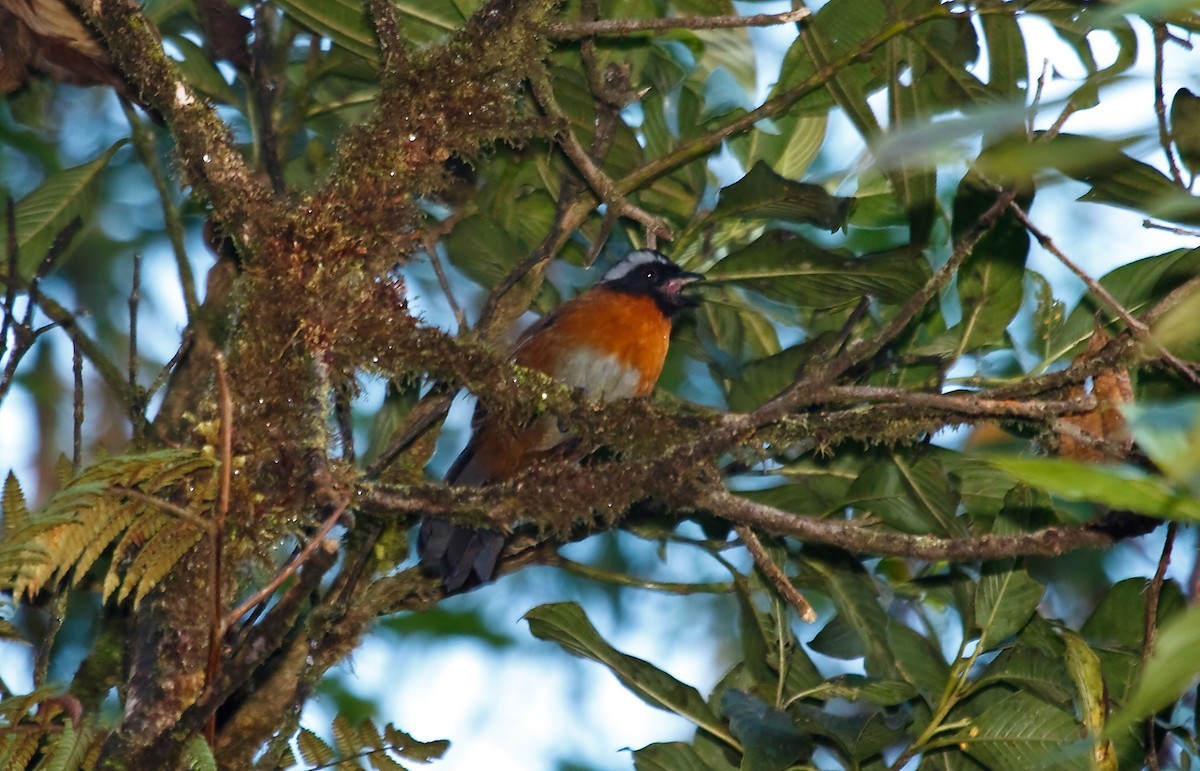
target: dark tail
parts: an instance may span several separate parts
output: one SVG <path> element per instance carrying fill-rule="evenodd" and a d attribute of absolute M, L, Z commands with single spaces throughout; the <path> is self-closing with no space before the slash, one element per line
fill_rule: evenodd
<path fill-rule="evenodd" d="M 488 530 L 475 530 L 455 525 L 440 519 L 425 517 L 419 528 L 417 551 L 422 565 L 440 575 L 448 593 L 453 594 L 472 588 L 493 578 L 497 562 L 505 540 L 500 533 Z"/>

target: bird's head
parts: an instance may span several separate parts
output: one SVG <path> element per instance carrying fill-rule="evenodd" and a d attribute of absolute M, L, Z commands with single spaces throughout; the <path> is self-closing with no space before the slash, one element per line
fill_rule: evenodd
<path fill-rule="evenodd" d="M 695 306 L 698 301 L 683 294 L 684 287 L 703 279 L 703 275 L 685 271 L 660 252 L 652 250 L 638 250 L 630 253 L 606 272 L 599 285 L 611 290 L 652 297 L 666 316 L 673 317 L 685 308 Z"/>

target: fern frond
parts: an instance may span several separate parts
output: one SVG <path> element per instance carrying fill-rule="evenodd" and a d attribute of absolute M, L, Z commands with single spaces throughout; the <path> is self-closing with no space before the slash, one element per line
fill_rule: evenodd
<path fill-rule="evenodd" d="M 310 730 L 302 727 L 297 737 L 297 746 L 303 761 L 311 767 L 326 765 L 333 762 L 337 756 L 332 747 Z"/>
<path fill-rule="evenodd" d="M 37 751 L 41 741 L 42 735 L 38 733 L 10 732 L 4 735 L 3 743 L 0 747 L 0 768 L 4 771 L 25 771 Z"/>
<path fill-rule="evenodd" d="M 14 473 L 10 471 L 6 478 L 2 495 L 0 499 L 0 507 L 3 513 L 3 517 L 0 521 L 0 539 L 6 538 L 9 532 L 19 532 L 26 524 L 29 518 L 29 514 L 24 495 L 20 487 L 19 482 Z"/>
<path fill-rule="evenodd" d="M 92 729 L 82 725 L 78 730 L 70 720 L 63 724 L 63 730 L 49 741 L 46 755 L 36 768 L 36 771 L 76 771 L 82 767 L 82 763 L 92 741 L 94 733 Z"/>
<path fill-rule="evenodd" d="M 430 742 L 421 742 L 389 723 L 385 727 L 383 733 L 390 750 L 404 757 L 423 762 L 430 762 L 439 758 L 446 752 L 450 745 L 448 740 L 438 740 Z"/>
<path fill-rule="evenodd" d="M 126 574 L 124 583 L 118 595 L 118 601 L 123 601 L 133 592 L 135 609 L 141 601 L 170 571 L 187 552 L 203 537 L 203 533 L 192 524 L 177 520 L 156 534 L 138 554 Z"/>
<path fill-rule="evenodd" d="M 361 752 L 362 745 L 357 728 L 346 718 L 342 714 L 337 714 L 332 723 L 332 732 L 336 749 L 343 758 L 353 756 Z"/>
<path fill-rule="evenodd" d="M 15 596 L 34 596 L 48 583 L 69 578 L 72 585 L 80 585 L 101 556 L 111 549 L 112 557 L 101 591 L 105 600 L 119 589 L 122 600 L 131 595 L 139 599 L 164 577 L 183 554 L 202 536 L 197 526 L 175 527 L 180 521 L 157 505 L 120 492 L 124 487 L 169 500 L 182 498 L 194 506 L 201 505 L 215 493 L 214 461 L 193 450 L 168 449 L 144 453 L 109 457 L 97 461 L 60 489 L 41 511 L 31 514 L 24 511 L 19 489 L 11 480 L 6 486 L 3 505 L 14 510 L 20 527 L 8 526 L 6 543 L 0 547 L 0 587 L 12 587 Z M 173 535 L 159 542 L 155 536 L 170 526 Z M 143 557 L 140 552 L 153 542 L 154 550 Z M 122 577 L 127 569 L 134 575 Z"/>

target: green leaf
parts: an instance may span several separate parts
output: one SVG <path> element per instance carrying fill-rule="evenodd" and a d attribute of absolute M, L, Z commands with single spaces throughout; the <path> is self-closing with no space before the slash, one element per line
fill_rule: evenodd
<path fill-rule="evenodd" d="M 712 759 L 702 757 L 692 746 L 682 742 L 649 744 L 633 753 L 635 771 L 735 771 L 737 766 L 730 764 L 714 765 Z"/>
<path fill-rule="evenodd" d="M 1200 520 L 1200 499 L 1180 494 L 1165 480 L 1129 466 L 1103 466 L 1049 458 L 1010 458 L 990 457 L 990 462 L 1022 481 L 1066 500 L 1099 503 L 1115 509 L 1135 511 L 1146 515 L 1189 522 Z"/>
<path fill-rule="evenodd" d="M 896 661 L 896 666 L 907 682 L 913 685 L 931 708 L 936 708 L 950 678 L 950 667 L 929 640 L 902 623 L 892 619 L 888 623 L 887 633 L 888 641 Z"/>
<path fill-rule="evenodd" d="M 1030 577 L 1023 568 L 1014 567 L 1011 560 L 999 560 L 984 564 L 976 598 L 975 621 L 982 631 L 980 645 L 986 650 L 1019 632 L 1032 617 L 1045 591 L 1045 587 Z"/>
<path fill-rule="evenodd" d="M 1020 643 L 1015 647 L 1005 649 L 986 667 L 977 681 L 972 684 L 972 691 L 977 691 L 1000 682 L 1009 684 L 1020 690 L 1028 691 L 1051 703 L 1065 703 L 1070 700 L 1074 691 L 1072 681 L 1064 669 L 1061 657 L 1053 657 L 1043 651 Z"/>
<path fill-rule="evenodd" d="M 997 771 L 1020 771 L 1027 769 L 1088 770 L 1086 747 L 1080 740 L 1080 726 L 1069 714 L 1025 692 L 1019 691 L 1007 696 L 988 707 L 952 739 L 963 745 L 967 753 L 985 767 Z"/>
<path fill-rule="evenodd" d="M 1169 479 L 1188 486 L 1193 494 L 1200 494 L 1200 400 L 1191 399 L 1167 404 L 1131 404 L 1122 408 L 1127 427 L 1137 445 Z"/>
<path fill-rule="evenodd" d="M 21 278 L 29 280 L 59 234 L 72 220 L 88 212 L 91 192 L 98 178 L 113 156 L 128 141 L 122 138 L 93 161 L 57 172 L 49 176 L 35 189 L 17 203 L 15 209 L 15 223 L 20 257 L 18 267 Z M 7 243 L 7 226 L 0 216 L 0 245 Z"/>
<path fill-rule="evenodd" d="M 710 221 L 732 216 L 747 218 L 767 218 L 814 224 L 832 232 L 844 226 L 854 200 L 832 196 L 822 186 L 791 181 L 778 174 L 760 159 L 739 181 L 721 190 L 719 202 L 710 216 Z"/>
<path fill-rule="evenodd" d="M 1171 134 L 1181 160 L 1186 168 L 1193 174 L 1200 173 L 1200 98 L 1186 88 L 1180 88 L 1173 98 L 1170 111 Z"/>
<path fill-rule="evenodd" d="M 975 248 L 959 269 L 957 285 L 963 317 L 957 328 L 959 341 L 956 353 L 973 351 L 983 347 L 998 347 L 1004 331 L 1021 307 L 1024 297 L 1023 276 L 1031 239 L 1025 227 L 1007 212 L 979 240 Z M 952 232 L 955 239 L 962 237 L 975 226 L 979 218 L 995 201 L 995 193 L 987 183 L 973 172 L 967 172 L 955 195 Z M 1020 195 L 1018 203 L 1027 208 L 1033 195 Z"/>
<path fill-rule="evenodd" d="M 1078 200 L 1110 204 L 1170 221 L 1195 225 L 1200 224 L 1200 199 L 1184 191 L 1154 167 L 1125 155 L 1114 142 L 1091 137 L 1061 134 L 1048 142 L 1039 143 L 1042 147 L 1039 153 L 1026 153 L 1026 158 L 1040 157 L 1047 165 L 1074 179 L 1090 184 L 1092 188 Z"/>
<path fill-rule="evenodd" d="M 860 257 L 849 256 L 821 248 L 797 235 L 780 231 L 769 231 L 745 248 L 724 258 L 706 273 L 706 279 L 715 282 L 729 282 L 752 290 L 772 299 L 809 308 L 830 308 L 856 301 L 868 294 L 888 304 L 903 303 L 923 285 L 928 274 L 928 265 L 921 256 L 900 251 Z"/>
<path fill-rule="evenodd" d="M 1100 599 L 1092 613 L 1080 629 L 1080 635 L 1094 646 L 1108 648 L 1122 648 L 1140 655 L 1144 637 L 1148 580 L 1140 577 L 1133 577 L 1118 582 L 1109 587 Z M 1179 585 L 1173 581 L 1165 581 L 1160 592 L 1157 616 L 1159 627 L 1173 618 L 1187 606 Z"/>
<path fill-rule="evenodd" d="M 808 744 L 807 738 L 796 729 L 790 716 L 785 712 L 771 706 L 756 696 L 737 690 L 731 689 L 722 694 L 721 715 L 729 721 L 732 733 L 743 743 L 744 755 L 741 770 L 746 771 L 781 771 L 794 763 L 805 750 Z"/>
<path fill-rule="evenodd" d="M 922 457 L 913 463 L 895 453 L 889 456 L 869 464 L 849 488 L 844 503 L 871 513 L 895 528 L 915 533 L 962 534 L 965 530 L 955 515 L 960 500 L 941 464 L 931 456 Z"/>
<path fill-rule="evenodd" d="M 761 162 L 766 164 L 777 174 L 786 179 L 792 180 L 799 179 L 817 156 L 824 141 L 828 116 L 822 115 L 789 115 L 768 121 L 762 121 L 752 130 L 728 140 L 730 148 L 745 168 L 749 168 Z"/>
<path fill-rule="evenodd" d="M 539 605 L 524 615 L 532 634 L 539 639 L 555 642 L 573 655 L 595 661 L 608 667 L 623 685 L 648 704 L 678 714 L 717 736 L 733 740 L 696 690 L 643 660 L 625 654 L 612 647 L 598 634 L 579 605 L 571 602 Z"/>
<path fill-rule="evenodd" d="M 887 616 L 879 602 L 876 582 L 863 568 L 862 564 L 839 551 L 807 548 L 798 565 L 801 569 L 800 579 L 817 582 L 815 587 L 831 599 L 846 623 L 853 629 L 862 643 L 867 672 L 874 677 L 894 680 L 903 679 L 896 667 L 886 636 Z"/>
<path fill-rule="evenodd" d="M 280 0 L 279 4 L 283 11 L 301 24 L 328 38 L 343 48 L 374 64 L 379 62 L 377 39 L 366 17 L 363 3 L 355 0 Z"/>
<path fill-rule="evenodd" d="M 182 765 L 188 771 L 217 771 L 218 767 L 212 751 L 204 737 L 200 735 L 193 735 L 185 744 L 182 756 Z"/>
<path fill-rule="evenodd" d="M 1153 651 L 1125 705 L 1110 718 L 1106 735 L 1112 737 L 1119 735 L 1130 723 L 1143 719 L 1168 706 L 1192 686 L 1200 670 L 1200 658 L 1194 654 L 1200 646 L 1200 607 L 1193 607 L 1186 610 L 1162 628 L 1156 638 Z"/>
<path fill-rule="evenodd" d="M 1099 656 L 1078 635 L 1069 630 L 1063 630 L 1062 635 L 1066 643 L 1066 658 L 1067 668 L 1076 685 L 1077 695 L 1076 701 L 1086 732 L 1085 738 L 1093 742 L 1092 751 L 1093 771 L 1117 771 L 1117 758 L 1112 742 L 1101 739 L 1108 711 L 1108 694 L 1102 674 Z"/>
<path fill-rule="evenodd" d="M 1138 260 L 1118 268 L 1101 278 L 1099 282 L 1124 307 L 1136 316 L 1171 291 L 1200 272 L 1200 249 L 1187 250 L 1179 249 L 1163 254 Z M 1063 324 L 1058 327 L 1047 345 L 1047 363 L 1079 353 L 1094 332 L 1097 316 L 1111 324 L 1115 318 L 1107 305 L 1086 294 Z"/>

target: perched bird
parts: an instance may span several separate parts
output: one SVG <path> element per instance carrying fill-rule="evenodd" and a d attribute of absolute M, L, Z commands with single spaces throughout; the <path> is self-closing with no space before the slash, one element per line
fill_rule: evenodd
<path fill-rule="evenodd" d="M 561 305 L 532 326 L 518 343 L 511 358 L 519 365 L 538 370 L 570 386 L 583 389 L 593 400 L 602 401 L 649 395 L 663 369 L 673 318 L 696 301 L 681 294 L 685 286 L 702 278 L 699 274 L 687 272 L 656 250 L 633 251 L 610 269 L 594 287 Z M 552 416 L 543 416 L 522 427 L 491 417 L 479 405 L 473 418 L 473 437 L 446 475 L 448 484 L 480 486 L 512 479 L 536 457 L 569 439 Z M 505 539 L 500 533 L 451 525 L 446 521 L 427 517 L 420 526 L 417 551 L 423 566 L 441 575 L 447 590 L 455 593 L 491 579 Z"/>

